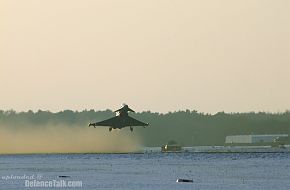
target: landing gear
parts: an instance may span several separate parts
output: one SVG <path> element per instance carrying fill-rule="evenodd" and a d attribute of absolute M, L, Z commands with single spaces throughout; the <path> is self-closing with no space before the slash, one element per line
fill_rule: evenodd
<path fill-rule="evenodd" d="M 130 126 L 130 131 L 133 132 L 133 128 L 131 127 Z"/>
<path fill-rule="evenodd" d="M 90 123 L 89 123 L 88 127 L 93 126 L 95 128 L 96 128 L 94 124 Z"/>
<path fill-rule="evenodd" d="M 111 126 L 109 129 L 110 133 L 112 130 Z"/>

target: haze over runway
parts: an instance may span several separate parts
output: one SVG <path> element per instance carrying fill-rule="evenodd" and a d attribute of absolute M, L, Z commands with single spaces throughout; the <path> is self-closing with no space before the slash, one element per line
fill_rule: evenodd
<path fill-rule="evenodd" d="M 31 110 L 44 110 L 57 111 L 65 109 L 79 110 L 88 109 L 96 109 L 100 110 L 118 108 L 121 103 L 127 103 L 136 111 L 148 110 L 162 112 L 187 109 L 213 113 L 220 111 L 231 112 L 266 111 L 275 112 L 289 110 L 290 106 L 290 0 L 242 0 L 238 1 L 224 0 L 217 1 L 211 0 L 148 0 L 144 1 L 128 0 L 96 0 L 53 0 L 49 1 L 29 0 L 0 0 L 0 109 Z"/>

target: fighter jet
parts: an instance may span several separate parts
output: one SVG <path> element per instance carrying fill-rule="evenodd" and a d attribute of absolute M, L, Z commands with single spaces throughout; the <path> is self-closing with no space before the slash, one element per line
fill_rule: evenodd
<path fill-rule="evenodd" d="M 89 127 L 92 126 L 95 128 L 97 127 L 95 126 L 104 126 L 109 127 L 109 131 L 112 131 L 112 129 L 121 129 L 125 127 L 130 127 L 131 133 L 133 130 L 133 126 L 143 126 L 144 128 L 149 125 L 148 123 L 144 123 L 133 118 L 128 115 L 128 112 L 135 112 L 134 110 L 130 109 L 128 105 L 124 104 L 123 103 L 123 107 L 115 111 L 116 115 L 116 116 L 106 120 L 94 123 L 89 123 Z"/>

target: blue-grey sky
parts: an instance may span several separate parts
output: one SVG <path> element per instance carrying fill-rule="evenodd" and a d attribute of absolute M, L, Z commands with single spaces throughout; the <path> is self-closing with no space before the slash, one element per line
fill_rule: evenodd
<path fill-rule="evenodd" d="M 41 109 L 55 111 L 67 109 L 77 110 L 88 109 L 115 109 L 125 102 L 137 111 L 149 110 L 163 112 L 186 109 L 214 113 L 219 111 L 234 112 L 257 111 L 284 111 L 290 107 L 290 0 L 223 0 L 217 1 L 211 0 L 92 0 L 0 0 L 0 109 L 31 110 Z"/>

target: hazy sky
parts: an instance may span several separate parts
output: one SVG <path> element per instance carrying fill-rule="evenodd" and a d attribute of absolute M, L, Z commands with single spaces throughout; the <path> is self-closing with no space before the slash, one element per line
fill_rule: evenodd
<path fill-rule="evenodd" d="M 213 113 L 223 110 L 227 112 L 262 111 L 284 111 L 290 108 L 290 0 L 161 0 L 43 0 L 0 0 L 0 109 L 35 110 L 41 109 L 55 111 L 66 109 L 78 110 L 87 109 L 117 109 L 124 101 L 137 111 L 149 110 L 165 112 L 188 108 Z"/>

